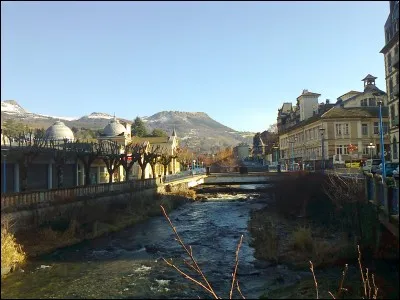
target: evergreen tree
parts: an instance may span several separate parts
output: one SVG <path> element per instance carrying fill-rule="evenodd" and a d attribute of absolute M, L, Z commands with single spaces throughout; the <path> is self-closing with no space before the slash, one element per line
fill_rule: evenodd
<path fill-rule="evenodd" d="M 140 117 L 136 117 L 132 126 L 132 130 L 131 132 L 132 136 L 134 136 L 143 137 L 147 135 L 147 131 L 145 125 L 143 121 Z"/>

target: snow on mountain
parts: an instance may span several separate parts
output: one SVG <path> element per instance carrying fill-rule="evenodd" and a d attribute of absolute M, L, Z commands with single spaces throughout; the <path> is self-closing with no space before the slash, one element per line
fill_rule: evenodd
<path fill-rule="evenodd" d="M 29 112 L 25 110 L 14 100 L 6 100 L 1 102 L 1 112 L 4 112 L 10 114 L 23 115 L 29 113 Z"/>
<path fill-rule="evenodd" d="M 84 117 L 86 117 L 92 119 L 112 119 L 113 117 L 114 116 L 104 113 L 94 112 L 89 115 Z"/>
<path fill-rule="evenodd" d="M 78 117 L 63 117 L 57 116 L 43 115 L 39 115 L 41 116 L 51 118 L 63 120 L 72 121 L 79 119 Z"/>

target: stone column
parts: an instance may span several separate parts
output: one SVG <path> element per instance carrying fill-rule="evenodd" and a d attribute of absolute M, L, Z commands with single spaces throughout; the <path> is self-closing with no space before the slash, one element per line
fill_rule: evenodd
<path fill-rule="evenodd" d="M 53 187 L 53 164 L 51 163 L 49 164 L 48 165 L 48 189 L 52 189 Z"/>
<path fill-rule="evenodd" d="M 20 190 L 20 184 L 19 167 L 19 163 L 15 163 L 14 166 L 14 190 L 15 192 L 19 192 Z"/>

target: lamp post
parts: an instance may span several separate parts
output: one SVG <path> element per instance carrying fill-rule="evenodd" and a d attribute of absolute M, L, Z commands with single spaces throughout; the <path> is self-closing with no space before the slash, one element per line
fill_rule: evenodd
<path fill-rule="evenodd" d="M 325 159 L 324 142 L 324 137 L 325 129 L 321 127 L 319 130 L 320 132 L 321 140 L 322 158 L 322 162 L 321 169 L 322 167 L 322 172 L 324 172 L 325 166 Z"/>
<path fill-rule="evenodd" d="M 3 157 L 3 193 L 6 193 L 7 188 L 6 171 L 6 163 L 7 151 L 10 149 L 1 149 Z"/>
<path fill-rule="evenodd" d="M 382 112 L 382 104 L 383 104 L 382 100 L 380 100 L 378 101 L 379 109 L 379 114 L 380 140 L 381 155 L 382 167 L 382 176 L 385 181 L 386 178 L 386 169 L 385 164 L 384 145 L 383 131 Z"/>
<path fill-rule="evenodd" d="M 373 149 L 375 149 L 375 144 L 374 146 L 372 142 L 371 141 L 367 147 L 369 149 L 371 161 L 370 168 L 370 174 L 372 171 L 372 159 Z"/>

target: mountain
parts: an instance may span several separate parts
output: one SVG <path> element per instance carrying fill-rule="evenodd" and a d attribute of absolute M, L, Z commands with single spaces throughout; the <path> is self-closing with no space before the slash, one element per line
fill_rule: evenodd
<path fill-rule="evenodd" d="M 169 111 L 164 111 L 155 114 L 150 117 L 143 117 L 142 119 L 150 130 L 157 128 L 159 128 L 170 134 L 174 128 L 182 143 L 193 149 L 202 151 L 208 151 L 214 147 L 218 148 L 220 147 L 235 146 L 242 142 L 246 142 L 252 145 L 252 139 L 255 133 L 247 132 L 239 132 L 220 123 L 211 118 L 205 112 L 191 112 Z"/>
<path fill-rule="evenodd" d="M 209 117 L 206 113 L 202 112 L 163 111 L 148 117 L 142 117 L 149 132 L 157 128 L 161 129 L 170 134 L 174 128 L 183 145 L 185 145 L 194 150 L 203 152 L 204 151 L 216 150 L 221 147 L 234 146 L 240 143 L 245 142 L 252 145 L 252 139 L 255 133 L 249 132 L 239 132 L 220 123 Z M 13 119 L 36 128 L 46 128 L 50 126 L 57 120 L 62 120 L 68 127 L 86 128 L 95 130 L 104 128 L 113 116 L 109 114 L 98 112 L 94 112 L 79 118 L 61 117 L 43 115 L 29 112 L 22 107 L 14 100 L 1 101 L 1 120 Z M 133 118 L 130 120 L 118 118 L 121 122 L 132 122 Z"/>

